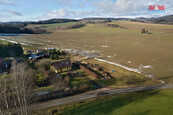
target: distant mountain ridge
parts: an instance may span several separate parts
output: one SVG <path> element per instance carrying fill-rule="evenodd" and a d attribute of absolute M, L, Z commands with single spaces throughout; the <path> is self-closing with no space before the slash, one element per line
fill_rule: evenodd
<path fill-rule="evenodd" d="M 155 23 L 160 24 L 173 24 L 173 15 L 166 15 L 168 16 L 164 16 L 156 18 L 145 18 L 141 17 L 141 18 L 132 19 L 131 21 L 145 22 Z"/>
<path fill-rule="evenodd" d="M 146 18 L 142 17 L 133 19 L 129 18 L 85 18 L 81 20 L 126 20 L 139 22 L 143 22 L 148 23 L 146 22 L 150 23 L 154 23 L 165 24 L 173 24 L 173 15 L 166 15 L 168 16 L 164 16 L 156 18 Z"/>
<path fill-rule="evenodd" d="M 129 18 L 103 18 L 105 17 L 101 18 L 85 18 L 77 20 L 78 19 L 51 19 L 47 20 L 35 21 L 26 21 L 22 22 L 18 21 L 6 22 L 0 22 L 1 25 L 8 25 L 17 26 L 15 25 L 20 26 L 26 26 L 28 24 L 48 24 L 59 23 L 74 22 L 78 22 L 82 20 L 127 20 L 131 21 L 144 22 L 154 23 L 167 24 L 173 24 L 173 15 L 166 15 L 168 16 L 164 16 L 156 18 L 146 18 L 142 17 L 133 19 Z"/>
<path fill-rule="evenodd" d="M 130 20 L 130 18 L 84 18 L 81 20 Z"/>

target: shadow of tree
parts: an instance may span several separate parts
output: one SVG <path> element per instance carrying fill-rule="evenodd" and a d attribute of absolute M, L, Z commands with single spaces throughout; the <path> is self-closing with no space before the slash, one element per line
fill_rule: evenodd
<path fill-rule="evenodd" d="M 133 114 L 136 115 L 148 115 L 150 112 L 150 110 L 145 110 L 147 111 L 136 113 L 138 114 Z"/>
<path fill-rule="evenodd" d="M 74 108 L 64 113 L 65 114 L 69 114 L 74 115 L 72 114 L 79 115 L 105 115 L 112 114 L 112 112 L 118 110 L 116 109 L 121 109 L 122 107 L 127 106 L 127 105 L 132 103 L 133 102 L 139 102 L 148 97 L 156 94 L 160 91 L 158 90 L 151 90 L 149 91 L 144 91 L 136 92 L 125 94 L 123 94 L 115 96 L 109 96 L 105 98 L 106 97 L 100 97 L 95 100 L 91 102 L 80 104 L 80 106 Z M 141 113 L 136 113 L 139 115 L 141 115 L 149 113 L 151 111 L 145 111 Z M 128 113 L 128 111 L 132 111 L 130 110 L 124 110 L 124 109 L 121 111 L 125 111 L 123 112 Z"/>

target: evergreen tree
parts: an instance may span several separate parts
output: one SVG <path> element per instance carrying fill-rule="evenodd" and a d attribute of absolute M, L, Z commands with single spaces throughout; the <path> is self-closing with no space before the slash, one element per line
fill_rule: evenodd
<path fill-rule="evenodd" d="M 145 34 L 145 29 L 143 28 L 141 32 L 141 34 Z"/>
<path fill-rule="evenodd" d="M 12 43 L 2 44 L 1 42 L 0 47 L 0 57 L 10 57 L 21 56 L 23 53 L 23 49 L 21 45 L 19 44 Z"/>
<path fill-rule="evenodd" d="M 145 33 L 147 34 L 148 32 L 146 29 Z"/>

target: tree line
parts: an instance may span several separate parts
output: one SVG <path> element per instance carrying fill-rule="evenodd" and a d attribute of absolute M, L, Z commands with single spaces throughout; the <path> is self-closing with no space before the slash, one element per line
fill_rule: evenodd
<path fill-rule="evenodd" d="M 52 60 L 56 60 L 60 59 L 60 56 L 65 56 L 66 54 L 66 52 L 62 51 L 57 50 L 59 51 L 55 50 L 57 49 L 52 49 L 54 50 L 48 51 L 48 52 L 50 56 L 51 61 Z"/>
<path fill-rule="evenodd" d="M 79 22 L 77 23 L 76 23 L 72 25 L 64 27 L 62 28 L 66 30 L 67 29 L 73 29 L 83 27 L 86 25 L 80 22 Z"/>
<path fill-rule="evenodd" d="M 18 27 L 20 26 L 16 26 L 4 25 L 0 25 L 0 33 L 18 33 L 33 34 L 37 34 L 46 33 L 47 31 L 43 29 L 34 29 L 33 31 L 33 29 Z"/>
<path fill-rule="evenodd" d="M 60 23 L 74 22 L 77 22 L 81 20 L 69 19 L 49 19 L 51 20 L 46 20 L 35 22 L 27 23 L 30 24 L 47 24 Z"/>
<path fill-rule="evenodd" d="M 21 56 L 23 54 L 23 50 L 22 46 L 18 43 L 19 44 L 12 43 L 2 44 L 1 42 L 0 47 L 0 57 L 10 57 Z"/>

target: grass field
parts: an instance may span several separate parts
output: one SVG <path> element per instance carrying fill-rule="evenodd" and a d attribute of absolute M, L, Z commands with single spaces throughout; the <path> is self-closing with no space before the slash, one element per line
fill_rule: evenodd
<path fill-rule="evenodd" d="M 108 72 L 113 78 L 109 80 L 94 80 L 101 85 L 108 86 L 116 88 L 124 87 L 135 86 L 139 86 L 155 84 L 159 84 L 160 82 L 157 80 L 152 80 L 147 77 L 143 75 L 128 71 L 122 68 L 118 67 L 114 65 L 106 64 L 108 63 L 98 61 L 94 59 L 89 59 L 85 60 L 82 61 L 84 61 L 91 64 L 98 64 L 102 67 L 104 71 Z M 111 72 L 112 70 L 116 72 L 113 73 Z"/>
<path fill-rule="evenodd" d="M 24 49 L 29 49 L 51 47 L 59 48 L 64 49 L 74 49 L 88 51 L 95 51 L 99 53 L 103 58 L 110 61 L 117 62 L 130 67 L 137 68 L 142 64 L 142 70 L 147 73 L 151 73 L 155 75 L 168 83 L 173 83 L 173 55 L 172 51 L 173 47 L 173 25 L 151 24 L 144 23 L 125 21 L 115 21 L 114 23 L 118 24 L 123 27 L 127 28 L 129 29 L 108 27 L 104 24 L 88 24 L 84 27 L 76 29 L 59 31 L 54 29 L 54 32 L 50 34 L 33 35 L 21 36 L 16 36 L 12 38 L 20 42 L 24 41 L 29 44 L 33 44 L 33 47 L 27 47 Z M 144 35 L 140 34 L 143 27 L 153 34 Z M 103 48 L 106 44 L 106 39 L 109 47 Z M 146 65 L 150 68 L 145 68 Z M 9 37 L 8 39 L 13 39 Z"/>
<path fill-rule="evenodd" d="M 144 91 L 140 92 L 115 95 L 112 96 L 100 97 L 99 98 L 85 101 L 71 105 L 68 104 L 68 108 L 67 108 L 60 113 L 63 115 L 147 115 L 172 115 L 173 111 L 172 107 L 173 105 L 173 101 L 172 99 L 173 95 L 173 91 L 172 89 L 168 89 L 166 90 L 156 90 Z M 51 111 L 56 109 L 58 107 L 54 107 L 54 108 L 45 109 L 35 113 L 38 115 L 46 115 L 51 114 Z"/>

